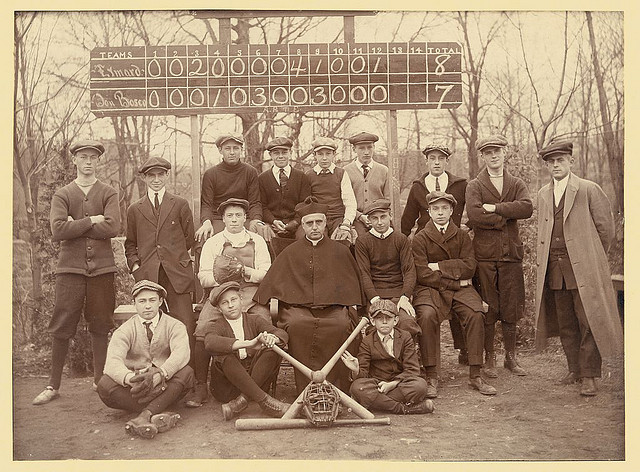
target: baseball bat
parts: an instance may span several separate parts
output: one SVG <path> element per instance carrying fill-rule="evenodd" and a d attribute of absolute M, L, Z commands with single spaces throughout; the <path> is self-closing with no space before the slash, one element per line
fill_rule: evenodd
<path fill-rule="evenodd" d="M 340 396 L 341 403 L 349 408 L 358 416 L 363 419 L 373 419 L 375 416 L 368 410 L 364 406 L 360 405 L 357 401 L 353 399 L 348 395 L 340 390 L 336 388 Z"/>
<path fill-rule="evenodd" d="M 369 322 L 366 318 L 362 318 L 357 326 L 341 346 L 320 371 L 324 375 L 325 379 L 326 377 L 348 347 L 351 342 L 360 334 L 360 332 Z"/>
<path fill-rule="evenodd" d="M 310 379 L 312 378 L 313 371 L 305 365 L 293 357 L 288 353 L 275 344 L 271 349 L 273 350 L 290 363 L 294 367 Z"/>
<path fill-rule="evenodd" d="M 303 398 L 306 388 L 299 394 L 299 395 L 287 410 L 282 417 L 282 419 L 295 419 L 298 415 L 302 406 L 303 402 Z"/>
<path fill-rule="evenodd" d="M 237 419 L 235 425 L 236 429 L 244 431 L 249 430 L 263 430 L 286 429 L 299 429 L 303 428 L 314 427 L 313 423 L 306 419 L 287 419 L 265 418 L 247 418 L 245 419 Z M 333 425 L 339 426 L 356 425 L 390 425 L 390 418 L 384 417 L 385 418 L 363 419 L 337 419 L 333 421 Z"/>

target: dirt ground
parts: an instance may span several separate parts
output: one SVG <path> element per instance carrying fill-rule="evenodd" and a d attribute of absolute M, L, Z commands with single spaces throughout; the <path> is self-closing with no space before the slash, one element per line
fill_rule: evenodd
<path fill-rule="evenodd" d="M 620 359 L 604 361 L 598 396 L 589 398 L 579 396 L 579 386 L 560 386 L 555 383 L 567 371 L 564 356 L 557 344 L 542 354 L 521 350 L 520 363 L 530 374 L 525 377 L 517 377 L 501 367 L 503 359 L 499 356 L 499 378 L 491 382 L 499 391 L 495 397 L 482 396 L 467 385 L 467 368 L 457 364 L 457 354 L 443 334 L 442 377 L 434 414 L 418 416 L 390 416 L 391 426 L 360 426 L 264 431 L 236 431 L 233 422 L 222 422 L 220 404 L 211 398 L 201 409 L 189 409 L 181 405 L 176 409 L 183 416 L 177 427 L 150 440 L 128 436 L 123 425 L 132 415 L 107 408 L 92 390 L 90 378 L 64 378 L 60 398 L 45 406 L 32 406 L 31 401 L 45 385 L 46 375 L 14 376 L 14 423 L 13 460 L 112 459 L 235 459 L 413 461 L 625 460 L 625 397 L 622 364 Z M 281 370 L 276 397 L 289 401 L 295 399 L 292 367 L 286 367 Z M 257 405 L 253 403 L 242 417 L 260 417 L 261 413 Z"/>

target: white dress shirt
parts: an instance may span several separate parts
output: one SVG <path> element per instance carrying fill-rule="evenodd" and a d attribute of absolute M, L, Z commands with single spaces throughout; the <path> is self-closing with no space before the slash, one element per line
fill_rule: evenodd
<path fill-rule="evenodd" d="M 240 317 L 234 320 L 227 319 L 227 321 L 231 327 L 234 334 L 237 340 L 241 341 L 245 341 L 245 337 L 243 327 L 243 320 L 241 315 Z M 240 348 L 238 352 L 240 359 L 245 359 L 247 356 L 247 352 L 245 348 Z"/>
<path fill-rule="evenodd" d="M 554 182 L 553 192 L 554 190 L 554 197 L 555 205 L 558 206 L 567 186 L 570 172 L 566 177 L 558 181 L 554 179 L 553 184 Z"/>
<path fill-rule="evenodd" d="M 393 348 L 394 334 L 393 329 L 389 335 L 382 335 L 379 331 L 376 332 L 381 341 L 382 344 L 386 351 L 393 357 Z M 389 336 L 389 338 L 388 345 L 386 341 L 385 343 L 385 338 Z"/>
<path fill-rule="evenodd" d="M 159 204 L 162 204 L 163 198 L 166 191 L 166 186 L 159 190 L 161 191 L 156 192 L 149 188 L 147 194 L 152 206 L 155 206 L 155 195 L 157 192 L 158 196 Z"/>
<path fill-rule="evenodd" d="M 279 185 L 280 185 L 280 172 L 281 168 L 280 168 L 275 165 L 273 165 L 271 169 L 274 176 Z M 291 170 L 292 169 L 290 165 L 288 163 L 283 169 L 287 177 L 290 178 Z"/>
<path fill-rule="evenodd" d="M 425 185 L 428 191 L 431 192 L 436 190 L 436 177 L 429 173 L 424 179 Z M 444 171 L 438 178 L 437 176 L 439 188 L 440 186 L 440 191 L 445 192 L 448 185 L 448 174 Z"/>
<path fill-rule="evenodd" d="M 369 231 L 371 234 L 377 238 L 381 239 L 385 239 L 393 232 L 393 228 L 391 227 L 389 227 L 389 228 L 386 232 L 381 234 L 376 231 L 372 228 Z"/>

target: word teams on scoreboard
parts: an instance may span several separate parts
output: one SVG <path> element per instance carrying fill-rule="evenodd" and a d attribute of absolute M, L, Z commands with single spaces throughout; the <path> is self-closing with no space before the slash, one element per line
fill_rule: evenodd
<path fill-rule="evenodd" d="M 205 113 L 235 113 L 245 111 L 300 111 L 353 109 L 455 108 L 462 102 L 461 47 L 457 42 L 412 42 L 408 43 L 307 44 L 273 45 L 218 45 L 97 48 L 91 51 L 90 73 L 91 110 L 98 116 L 122 114 L 168 114 L 181 115 Z"/>

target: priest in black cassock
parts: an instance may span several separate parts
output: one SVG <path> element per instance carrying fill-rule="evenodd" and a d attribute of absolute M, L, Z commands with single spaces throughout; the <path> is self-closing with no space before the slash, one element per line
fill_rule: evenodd
<path fill-rule="evenodd" d="M 267 304 L 272 297 L 279 300 L 278 326 L 286 330 L 289 336 L 289 353 L 312 370 L 320 370 L 343 343 L 356 325 L 354 310 L 349 311 L 350 306 L 363 306 L 364 300 L 356 263 L 347 246 L 337 241 L 329 239 L 325 234 L 327 205 L 318 203 L 314 196 L 303 201 L 294 207 L 300 218 L 305 237 L 291 244 L 280 253 L 271 266 L 254 297 L 255 302 Z M 328 376 L 327 381 L 334 383 L 347 372 L 339 362 Z M 304 375 L 295 371 L 296 389 L 301 392 L 309 381 Z"/>

